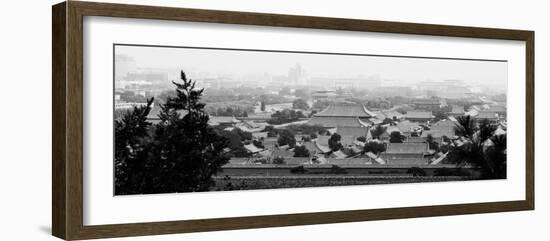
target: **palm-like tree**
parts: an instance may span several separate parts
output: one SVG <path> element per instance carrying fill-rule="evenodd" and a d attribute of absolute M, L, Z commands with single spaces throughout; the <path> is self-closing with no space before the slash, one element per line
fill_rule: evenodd
<path fill-rule="evenodd" d="M 506 177 L 506 135 L 495 135 L 496 126 L 492 124 L 487 120 L 483 120 L 477 126 L 470 116 L 461 116 L 457 118 L 457 123 L 455 129 L 455 133 L 459 136 L 460 144 L 456 144 L 451 148 L 450 159 L 454 161 L 459 166 L 469 165 L 480 168 L 482 173 L 482 178 L 491 179 Z"/>

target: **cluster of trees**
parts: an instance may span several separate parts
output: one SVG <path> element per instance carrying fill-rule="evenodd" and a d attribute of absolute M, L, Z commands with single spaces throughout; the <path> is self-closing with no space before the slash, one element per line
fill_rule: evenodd
<path fill-rule="evenodd" d="M 275 125 L 279 124 L 283 124 L 292 122 L 297 121 L 301 118 L 306 118 L 306 116 L 300 111 L 291 110 L 287 109 L 285 109 L 281 111 L 277 111 L 271 115 L 271 119 L 267 121 L 269 124 L 273 124 Z"/>
<path fill-rule="evenodd" d="M 341 143 L 341 135 L 337 134 L 339 133 L 336 133 L 332 134 L 328 141 L 329 148 L 334 152 L 339 150 L 343 148 L 343 146 Z"/>
<path fill-rule="evenodd" d="M 327 135 L 330 133 L 323 126 L 317 125 L 299 124 L 301 125 L 291 125 L 287 127 L 287 129 L 292 131 L 295 133 L 299 133 L 303 134 L 308 135 L 313 139 L 317 138 L 318 135 Z"/>
<path fill-rule="evenodd" d="M 176 88 L 176 96 L 168 97 L 159 114 L 160 123 L 153 125 L 147 121 L 147 116 L 151 110 L 153 99 L 149 99 L 146 106 L 133 108 L 133 111 L 128 112 L 120 119 L 115 121 L 115 195 L 134 194 L 207 191 L 213 184 L 212 175 L 221 170 L 221 166 L 228 162 L 230 155 L 222 150 L 228 148 L 228 140 L 216 132 L 213 128 L 208 125 L 208 115 L 204 110 L 204 104 L 199 101 L 204 90 L 195 88 L 195 82 L 187 79 L 182 71 L 180 83 L 173 82 Z"/>
<path fill-rule="evenodd" d="M 218 116 L 226 116 L 247 117 L 249 113 L 254 113 L 254 104 L 256 103 L 246 100 L 239 100 L 241 101 L 227 102 L 222 102 L 210 103 L 205 107 L 205 111 L 211 115 Z"/>
<path fill-rule="evenodd" d="M 377 155 L 385 151 L 386 151 L 386 146 L 383 142 L 376 140 L 372 140 L 367 142 L 366 141 L 363 151 L 364 153 L 371 152 Z"/>
<path fill-rule="evenodd" d="M 238 107 L 234 108 L 235 107 L 228 107 L 222 108 L 224 107 L 219 108 L 211 107 L 212 108 L 208 108 L 207 112 L 212 115 L 217 116 L 227 116 L 244 117 L 248 117 L 248 113 L 254 111 L 249 107 L 242 108 Z"/>
<path fill-rule="evenodd" d="M 309 105 L 306 100 L 300 98 L 293 100 L 293 109 L 309 110 Z"/>
<path fill-rule="evenodd" d="M 380 139 L 380 138 L 386 131 L 387 127 L 386 127 L 382 125 L 377 125 L 377 126 L 371 129 L 370 132 L 371 135 L 373 139 Z"/>
<path fill-rule="evenodd" d="M 217 130 L 217 134 L 223 137 L 228 140 L 227 142 L 227 146 L 230 150 L 229 153 L 231 157 L 249 157 L 250 154 L 245 147 L 243 143 L 252 141 L 252 134 L 241 130 L 235 127 L 232 131 L 222 130 Z"/>
<path fill-rule="evenodd" d="M 270 104 L 276 104 L 287 103 L 292 102 L 293 99 L 291 98 L 285 97 L 281 95 L 271 94 L 261 94 L 259 100 L 267 105 Z"/>
<path fill-rule="evenodd" d="M 310 153 L 308 149 L 304 146 L 296 146 L 294 149 L 294 157 L 310 157 L 311 154 Z"/>
<path fill-rule="evenodd" d="M 403 143 L 403 141 L 407 138 L 399 132 L 398 131 L 394 131 L 390 133 L 390 140 L 389 138 L 390 143 Z"/>
<path fill-rule="evenodd" d="M 279 132 L 279 136 L 277 140 L 277 144 L 280 146 L 288 145 L 291 149 L 292 148 L 296 145 L 296 140 L 294 134 L 291 130 L 285 129 L 280 131 Z"/>

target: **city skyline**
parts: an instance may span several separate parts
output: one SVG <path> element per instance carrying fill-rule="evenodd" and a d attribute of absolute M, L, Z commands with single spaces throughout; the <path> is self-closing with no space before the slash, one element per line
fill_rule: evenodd
<path fill-rule="evenodd" d="M 402 85 L 412 85 L 427 81 L 461 80 L 474 87 L 489 87 L 506 91 L 508 78 L 507 73 L 507 61 L 443 59 L 400 57 L 353 55 L 302 53 L 244 50 L 236 50 L 189 48 L 148 46 L 115 45 L 115 55 L 128 57 L 133 60 L 136 68 L 181 69 L 185 71 L 207 73 L 212 76 L 245 76 L 264 75 L 275 76 L 288 75 L 288 71 L 298 65 L 302 67 L 309 78 L 335 78 L 339 77 L 348 78 L 365 78 L 375 76 L 381 77 L 382 85 L 394 85 L 395 81 Z M 333 68 L 329 66 L 338 66 Z"/>

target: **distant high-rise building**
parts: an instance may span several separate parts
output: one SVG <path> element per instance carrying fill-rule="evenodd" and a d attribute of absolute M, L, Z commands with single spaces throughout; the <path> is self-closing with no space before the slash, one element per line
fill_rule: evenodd
<path fill-rule="evenodd" d="M 288 71 L 288 78 L 291 83 L 300 84 L 307 84 L 306 72 L 305 71 L 300 64 L 296 64 L 293 68 L 292 66 Z"/>

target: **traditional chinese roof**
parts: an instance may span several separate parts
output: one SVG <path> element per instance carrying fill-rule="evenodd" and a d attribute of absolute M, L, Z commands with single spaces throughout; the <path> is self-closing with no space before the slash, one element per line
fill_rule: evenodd
<path fill-rule="evenodd" d="M 351 117 L 370 118 L 375 116 L 375 113 L 368 110 L 365 106 L 361 104 L 345 103 L 337 103 L 329 106 L 322 111 L 313 116 L 320 117 Z"/>
<path fill-rule="evenodd" d="M 309 125 L 319 125 L 325 127 L 336 127 L 340 126 L 351 127 L 365 127 L 371 125 L 369 121 L 367 120 L 362 120 L 356 117 L 349 117 L 317 116 L 313 116 L 308 122 Z"/>
<path fill-rule="evenodd" d="M 388 154 L 419 154 L 427 152 L 428 148 L 428 147 L 427 143 L 412 143 L 406 142 L 404 143 L 388 143 L 387 148 L 385 153 Z"/>
<path fill-rule="evenodd" d="M 432 113 L 431 111 L 409 111 L 405 116 L 406 119 L 429 119 L 433 118 Z"/>
<path fill-rule="evenodd" d="M 497 119 L 497 115 L 496 112 L 492 112 L 482 111 L 484 112 L 479 112 L 479 114 L 478 115 L 473 118 L 475 119 L 482 119 L 495 120 Z"/>
<path fill-rule="evenodd" d="M 411 122 L 407 120 L 397 123 L 396 127 L 397 126 L 402 132 L 409 132 L 413 131 L 414 128 L 418 127 L 418 124 L 416 123 Z"/>
<path fill-rule="evenodd" d="M 254 138 L 258 139 L 263 138 L 267 138 L 267 136 L 268 132 L 254 132 L 256 133 L 251 133 Z"/>
<path fill-rule="evenodd" d="M 212 125 L 229 124 L 233 124 L 241 122 L 238 120 L 233 116 L 210 116 L 209 119 L 209 124 Z"/>
<path fill-rule="evenodd" d="M 452 108 L 451 113 L 450 111 L 451 114 L 460 115 L 464 114 L 465 110 L 464 112 L 464 108 L 463 106 L 453 105 Z"/>
<path fill-rule="evenodd" d="M 336 159 L 342 159 L 347 157 L 347 155 L 340 150 L 339 150 L 335 152 L 333 152 L 331 153 L 331 157 L 335 158 Z"/>
<path fill-rule="evenodd" d="M 338 126 L 337 129 L 336 133 L 342 136 L 351 136 L 353 137 L 366 136 L 369 128 L 363 127 L 356 127 L 342 126 Z"/>
<path fill-rule="evenodd" d="M 258 153 L 262 151 L 263 151 L 263 149 L 259 149 L 259 148 L 252 144 L 248 144 L 250 145 L 244 145 L 244 146 L 247 150 L 249 152 L 255 154 L 253 153 Z"/>
<path fill-rule="evenodd" d="M 379 164 L 386 164 L 386 162 L 380 157 L 371 152 L 367 152 L 366 155 L 373 160 Z"/>
<path fill-rule="evenodd" d="M 432 135 L 432 137 L 436 138 L 440 138 L 444 136 L 446 136 L 450 138 L 452 138 L 455 136 L 455 132 L 454 129 L 441 129 L 439 130 L 427 130 L 422 132 L 422 137 L 427 137 L 428 135 Z"/>
<path fill-rule="evenodd" d="M 331 151 L 331 149 L 327 146 L 325 146 L 317 142 L 314 142 L 315 146 L 319 151 L 319 153 L 327 153 Z"/>
<path fill-rule="evenodd" d="M 440 105 L 440 101 L 437 99 L 415 99 L 414 101 L 413 99 L 413 104 L 418 105 Z"/>
<path fill-rule="evenodd" d="M 484 111 L 497 112 L 506 112 L 506 106 L 500 105 L 492 105 L 486 110 Z"/>
<path fill-rule="evenodd" d="M 264 131 L 266 125 L 264 124 L 258 124 L 251 121 L 247 121 L 247 122 L 240 123 L 235 126 L 243 131 L 251 133 Z"/>

